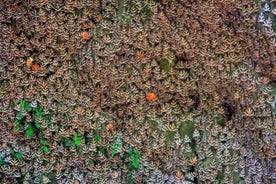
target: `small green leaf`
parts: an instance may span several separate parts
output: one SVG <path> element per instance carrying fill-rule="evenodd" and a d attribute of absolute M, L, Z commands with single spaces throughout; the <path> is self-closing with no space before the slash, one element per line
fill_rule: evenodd
<path fill-rule="evenodd" d="M 17 120 L 15 122 L 15 131 L 19 131 L 20 127 L 20 122 L 21 121 Z"/>
<path fill-rule="evenodd" d="M 39 181 L 42 182 L 43 182 L 43 177 L 42 173 L 39 177 Z"/>
<path fill-rule="evenodd" d="M 226 123 L 225 117 L 223 115 L 219 114 L 218 115 L 214 117 L 215 122 L 220 125 L 220 126 L 224 128 Z"/>
<path fill-rule="evenodd" d="M 15 153 L 15 157 L 18 159 L 21 159 L 23 156 L 22 151 L 18 151 L 20 152 Z"/>
<path fill-rule="evenodd" d="M 100 133 L 96 133 L 95 135 L 94 133 L 94 139 L 96 143 L 100 142 L 101 138 L 99 134 Z"/>
<path fill-rule="evenodd" d="M 41 123 L 37 122 L 35 122 L 36 129 L 37 127 L 39 129 L 41 127 Z"/>
<path fill-rule="evenodd" d="M 15 153 L 13 149 L 9 149 L 8 152 L 10 155 L 14 156 Z"/>
<path fill-rule="evenodd" d="M 74 143 L 76 146 L 80 146 L 82 142 L 82 135 L 80 133 L 74 132 L 74 138 L 73 136 Z"/>
<path fill-rule="evenodd" d="M 131 168 L 136 169 L 139 167 L 139 162 L 140 152 L 138 150 L 134 149 L 133 151 L 129 151 L 128 153 L 130 157 L 131 161 Z"/>
<path fill-rule="evenodd" d="M 34 130 L 32 125 L 30 124 L 29 124 L 26 130 L 27 139 L 28 138 L 32 138 L 33 134 L 34 134 Z"/>
<path fill-rule="evenodd" d="M 74 145 L 74 142 L 68 138 L 67 140 L 66 138 L 65 145 L 65 146 L 69 147 Z"/>
<path fill-rule="evenodd" d="M 47 127 L 50 127 L 52 125 L 51 122 L 51 116 L 49 115 L 43 115 L 43 119 L 46 121 Z"/>
<path fill-rule="evenodd" d="M 63 137 L 62 136 L 61 141 L 66 147 L 70 147 L 70 146 L 74 145 L 74 142 L 69 138 Z"/>
<path fill-rule="evenodd" d="M 81 9 L 75 8 L 75 15 L 82 17 L 83 15 L 83 10 Z"/>
<path fill-rule="evenodd" d="M 26 116 L 21 113 L 19 113 L 16 119 L 19 121 L 22 121 L 25 117 Z"/>
<path fill-rule="evenodd" d="M 136 169 L 139 167 L 139 158 L 138 158 L 134 156 L 133 155 L 131 159 L 132 161 L 132 167 Z"/>
<path fill-rule="evenodd" d="M 35 115 L 35 116 L 37 119 L 43 116 L 44 115 L 43 111 L 43 107 L 38 107 L 34 109 Z"/>
<path fill-rule="evenodd" d="M 20 100 L 20 105 L 21 109 L 24 109 L 25 107 L 26 102 L 24 100 Z"/>
<path fill-rule="evenodd" d="M 152 16 L 152 11 L 149 5 L 144 6 L 141 10 L 141 12 L 144 16 L 146 21 L 147 21 L 151 20 Z"/>
<path fill-rule="evenodd" d="M 0 166 L 4 165 L 5 161 L 4 163 L 4 157 L 0 156 Z"/>
<path fill-rule="evenodd" d="M 32 108 L 28 103 L 25 107 L 25 109 L 28 113 L 29 112 L 33 109 Z"/>
<path fill-rule="evenodd" d="M 18 132 L 20 128 L 20 126 L 15 126 L 15 131 Z"/>
<path fill-rule="evenodd" d="M 122 143 L 120 142 L 116 142 L 113 146 L 111 151 L 111 155 L 113 156 L 118 153 L 121 149 L 122 147 Z"/>
<path fill-rule="evenodd" d="M 20 104 L 21 109 L 23 109 L 29 112 L 33 109 L 31 107 L 26 101 L 22 100 L 21 99 Z"/>
<path fill-rule="evenodd" d="M 45 145 L 41 147 L 44 152 L 47 153 L 49 152 L 49 150 L 48 146 L 45 146 Z"/>
<path fill-rule="evenodd" d="M 102 154 L 106 156 L 107 155 L 107 151 L 106 147 L 102 146 L 99 146 L 98 149 L 98 151 Z"/>
<path fill-rule="evenodd" d="M 43 145 L 47 145 L 47 141 L 44 137 L 43 139 L 41 139 L 40 143 Z"/>

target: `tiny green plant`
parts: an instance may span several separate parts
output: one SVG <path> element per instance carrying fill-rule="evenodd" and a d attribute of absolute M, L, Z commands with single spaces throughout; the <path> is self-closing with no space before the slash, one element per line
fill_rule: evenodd
<path fill-rule="evenodd" d="M 27 111 L 28 112 L 30 112 L 32 109 L 30 105 L 25 101 L 23 100 L 20 101 L 20 107 L 22 111 L 23 109 Z"/>
<path fill-rule="evenodd" d="M 23 155 L 22 151 L 19 151 L 14 154 L 15 158 L 20 159 L 24 156 Z"/>
<path fill-rule="evenodd" d="M 49 150 L 48 146 L 43 145 L 41 148 L 46 154 L 47 152 L 48 154 Z"/>
<path fill-rule="evenodd" d="M 17 152 L 11 149 L 10 148 L 9 153 L 13 158 L 20 159 L 24 156 L 23 155 L 22 151 L 19 151 Z M 1 165 L 1 164 L 0 163 L 0 165 Z"/>
<path fill-rule="evenodd" d="M 30 138 L 28 139 L 32 138 L 33 134 L 34 134 L 34 130 L 33 126 L 29 123 L 27 128 L 26 130 L 26 134 L 27 138 Z"/>
<path fill-rule="evenodd" d="M 138 169 L 140 160 L 140 152 L 135 148 L 132 150 L 128 151 L 128 154 L 130 158 L 131 162 L 129 167 L 129 171 L 127 175 L 128 181 L 128 183 L 132 183 L 130 184 L 134 183 L 133 178 L 133 171 L 136 169 Z"/>
<path fill-rule="evenodd" d="M 94 139 L 96 143 L 99 143 L 101 139 L 100 135 L 97 131 L 94 135 Z"/>
<path fill-rule="evenodd" d="M 49 127 L 52 125 L 51 122 L 51 115 L 44 115 L 43 118 L 46 122 L 48 128 Z"/>
<path fill-rule="evenodd" d="M 113 146 L 111 151 L 111 155 L 113 156 L 118 153 L 119 153 L 122 147 L 122 142 L 115 142 Z"/>
<path fill-rule="evenodd" d="M 134 148 L 135 149 L 128 152 L 128 153 L 131 160 L 131 168 L 134 169 L 138 169 L 140 160 L 140 152 Z"/>
<path fill-rule="evenodd" d="M 18 131 L 19 131 L 22 124 L 25 120 L 26 118 L 27 117 L 20 112 L 17 116 L 15 122 L 15 130 Z"/>
<path fill-rule="evenodd" d="M 129 170 L 127 175 L 127 179 L 129 184 L 134 184 L 133 177 L 133 170 Z"/>
<path fill-rule="evenodd" d="M 61 142 L 67 147 L 73 146 L 74 144 L 74 143 L 70 138 L 64 137 L 62 139 L 61 137 Z"/>
<path fill-rule="evenodd" d="M 74 145 L 76 146 L 80 146 L 82 142 L 82 134 L 77 132 L 74 132 L 73 137 L 74 138 L 70 138 L 66 137 L 61 138 L 61 142 L 67 147 L 74 146 Z"/>
<path fill-rule="evenodd" d="M 5 161 L 4 162 L 4 157 L 0 156 L 0 166 L 4 165 Z"/>
<path fill-rule="evenodd" d="M 42 106 L 32 107 L 29 103 L 24 100 L 21 100 L 19 106 L 20 104 L 20 109 L 16 117 L 15 123 L 15 131 L 19 131 L 22 127 L 26 127 L 24 130 L 26 135 L 28 139 L 32 138 L 35 133 L 39 133 L 39 130 L 41 126 L 41 118 L 45 120 L 48 126 L 49 126 L 51 122 L 50 119 L 51 119 L 50 115 L 45 115 L 44 111 Z M 30 116 L 32 121 L 26 125 L 25 123 L 26 118 L 28 115 Z"/>
<path fill-rule="evenodd" d="M 74 143 L 76 146 L 80 146 L 82 142 L 82 135 L 80 133 L 76 132 L 74 132 L 74 136 L 73 139 Z"/>
<path fill-rule="evenodd" d="M 41 107 L 34 108 L 34 113 L 36 118 L 40 118 L 40 117 L 44 116 L 43 107 L 39 106 Z"/>
<path fill-rule="evenodd" d="M 100 152 L 102 155 L 107 156 L 107 151 L 106 147 L 102 146 L 98 146 L 97 148 L 97 152 Z"/>
<path fill-rule="evenodd" d="M 41 146 L 42 144 L 41 149 L 46 153 L 48 153 L 50 151 L 48 146 L 47 141 L 45 138 L 43 138 L 40 140 Z"/>

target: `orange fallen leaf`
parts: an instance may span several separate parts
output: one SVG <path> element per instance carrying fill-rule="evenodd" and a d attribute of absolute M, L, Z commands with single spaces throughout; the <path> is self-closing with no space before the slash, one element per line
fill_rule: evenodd
<path fill-rule="evenodd" d="M 77 113 L 81 115 L 85 114 L 84 113 L 84 112 L 83 108 L 79 107 L 77 109 Z"/>
<path fill-rule="evenodd" d="M 16 11 L 20 8 L 19 7 L 18 5 L 14 5 L 13 7 L 14 11 Z"/>
<path fill-rule="evenodd" d="M 100 14 L 97 18 L 97 21 L 100 22 L 101 22 L 103 18 Z"/>
<path fill-rule="evenodd" d="M 107 125 L 107 129 L 110 131 L 112 131 L 114 127 L 112 123 L 110 123 Z"/>
<path fill-rule="evenodd" d="M 264 84 L 267 84 L 269 82 L 269 78 L 265 76 L 261 78 L 261 82 Z"/>
<path fill-rule="evenodd" d="M 158 14 L 158 18 L 161 20 L 164 20 L 165 16 L 163 12 L 161 12 Z"/>
<path fill-rule="evenodd" d="M 56 167 L 57 172 L 60 172 L 61 171 L 61 167 L 60 164 L 57 164 Z"/>
<path fill-rule="evenodd" d="M 93 29 L 94 28 L 94 24 L 91 22 L 90 21 L 88 25 L 90 29 Z"/>
<path fill-rule="evenodd" d="M 146 96 L 147 100 L 152 101 L 156 101 L 157 98 L 155 94 L 153 93 L 147 93 Z"/>
<path fill-rule="evenodd" d="M 246 115 L 248 118 L 252 118 L 253 117 L 253 113 L 251 109 L 247 109 L 249 110 L 246 110 Z"/>
<path fill-rule="evenodd" d="M 42 89 L 46 89 L 47 85 L 47 84 L 44 80 L 42 83 Z"/>
<path fill-rule="evenodd" d="M 176 176 L 177 179 L 180 180 L 182 179 L 182 175 L 180 171 L 177 171 Z"/>
<path fill-rule="evenodd" d="M 27 67 L 30 68 L 32 64 L 33 60 L 33 58 L 31 57 L 29 57 L 26 62 Z"/>
<path fill-rule="evenodd" d="M 82 33 L 82 37 L 84 40 L 88 40 L 90 37 L 89 33 L 85 32 Z"/>
<path fill-rule="evenodd" d="M 31 65 L 31 69 L 35 71 L 40 71 L 41 69 L 41 67 L 37 65 Z"/>
<path fill-rule="evenodd" d="M 191 165 L 195 165 L 197 161 L 197 157 L 193 157 L 191 161 Z"/>
<path fill-rule="evenodd" d="M 138 59 L 142 59 L 143 56 L 141 52 L 137 51 L 136 55 Z"/>

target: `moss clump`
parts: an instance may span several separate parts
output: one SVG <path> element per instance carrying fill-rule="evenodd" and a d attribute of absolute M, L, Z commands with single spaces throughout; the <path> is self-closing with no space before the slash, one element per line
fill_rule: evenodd
<path fill-rule="evenodd" d="M 141 13 L 142 15 L 145 19 L 145 21 L 150 21 L 152 17 L 152 11 L 149 5 L 144 6 L 141 10 Z"/>
<path fill-rule="evenodd" d="M 168 59 L 164 58 L 158 61 L 159 66 L 162 71 L 169 72 L 170 69 L 175 66 L 175 63 L 173 59 Z"/>
<path fill-rule="evenodd" d="M 226 123 L 225 117 L 222 115 L 217 115 L 215 118 L 215 122 L 223 128 L 225 127 L 225 123 Z"/>
<path fill-rule="evenodd" d="M 181 138 L 185 138 L 183 137 L 186 135 L 191 139 L 193 135 L 194 129 L 195 131 L 195 126 L 193 122 L 191 121 L 186 121 L 182 123 L 181 124 L 179 128 L 179 131 Z"/>
<path fill-rule="evenodd" d="M 171 131 L 167 131 L 166 133 L 165 131 L 165 136 L 168 143 L 169 143 L 173 142 L 174 138 L 175 132 Z"/>
<path fill-rule="evenodd" d="M 219 172 L 217 176 L 217 181 L 219 184 L 222 183 L 222 182 L 224 178 L 224 174 L 221 172 Z"/>
<path fill-rule="evenodd" d="M 211 157 L 209 158 L 208 158 L 201 164 L 205 167 L 209 167 L 212 162 L 215 158 L 216 157 Z"/>
<path fill-rule="evenodd" d="M 111 152 L 111 155 L 112 157 L 118 153 L 119 153 L 122 148 L 123 147 L 122 142 L 115 142 L 113 145 Z"/>
<path fill-rule="evenodd" d="M 242 179 L 238 174 L 233 174 L 234 182 L 234 183 L 241 184 L 245 184 L 245 183 Z"/>
<path fill-rule="evenodd" d="M 82 17 L 83 15 L 83 10 L 81 9 L 75 8 L 75 15 L 78 16 Z"/>
<path fill-rule="evenodd" d="M 151 128 L 151 129 L 155 131 L 156 130 L 158 130 L 158 122 L 150 119 L 148 118 L 146 118 L 146 120 L 149 124 Z"/>

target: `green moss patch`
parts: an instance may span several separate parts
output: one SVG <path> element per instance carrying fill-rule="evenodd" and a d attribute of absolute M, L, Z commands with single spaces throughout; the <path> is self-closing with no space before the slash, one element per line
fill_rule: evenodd
<path fill-rule="evenodd" d="M 179 131 L 181 138 L 184 138 L 186 134 L 190 139 L 192 139 L 193 133 L 195 129 L 195 126 L 193 122 L 191 121 L 186 121 L 182 123 L 181 124 L 179 128 Z"/>
<path fill-rule="evenodd" d="M 175 132 L 171 131 L 167 131 L 166 133 L 165 131 L 165 136 L 168 143 L 169 143 L 173 142 L 174 138 Z"/>
<path fill-rule="evenodd" d="M 162 71 L 169 72 L 171 68 L 175 66 L 175 64 L 174 60 L 170 59 L 166 59 L 164 58 L 158 61 L 159 66 Z"/>
<path fill-rule="evenodd" d="M 205 167 L 209 167 L 212 162 L 215 158 L 216 157 L 211 157 L 209 158 L 208 158 L 201 164 Z"/>
<path fill-rule="evenodd" d="M 149 118 L 146 118 L 146 120 L 149 124 L 152 130 L 158 130 L 158 122 L 153 120 Z"/>
<path fill-rule="evenodd" d="M 215 116 L 214 118 L 216 123 L 222 127 L 224 128 L 225 126 L 226 121 L 224 116 L 220 114 L 220 115 Z"/>

